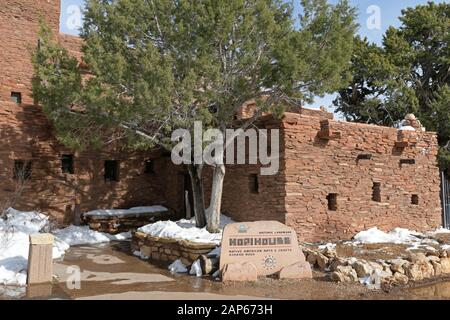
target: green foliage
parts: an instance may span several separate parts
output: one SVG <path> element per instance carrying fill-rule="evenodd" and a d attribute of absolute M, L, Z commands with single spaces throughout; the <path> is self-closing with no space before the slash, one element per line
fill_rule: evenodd
<path fill-rule="evenodd" d="M 394 125 L 399 119 L 403 119 L 404 115 L 409 112 L 414 112 L 417 104 L 414 96 L 414 92 L 408 87 L 402 86 L 401 69 L 392 63 L 386 55 L 385 50 L 374 44 L 370 44 L 366 39 L 355 37 L 353 55 L 351 61 L 351 72 L 353 77 L 351 85 L 339 91 L 339 95 L 333 103 L 337 106 L 336 111 L 340 112 L 350 121 L 373 123 L 380 125 Z"/>
<path fill-rule="evenodd" d="M 303 0 L 304 14 L 300 17 L 301 27 L 296 29 L 292 6 L 280 0 L 210 0 L 188 1 L 164 0 L 119 0 L 109 1 L 87 0 L 82 33 L 84 61 L 89 69 L 90 76 L 83 76 L 74 59 L 53 40 L 47 29 L 43 28 L 41 48 L 35 52 L 33 60 L 36 74 L 33 89 L 35 95 L 54 124 L 61 141 L 71 146 L 100 145 L 113 139 L 126 139 L 128 146 L 136 148 L 149 148 L 157 144 L 170 149 L 170 133 L 177 128 L 193 129 L 193 121 L 201 120 L 205 127 L 225 128 L 233 122 L 236 112 L 244 102 L 252 98 L 259 99 L 261 111 L 272 110 L 279 114 L 283 102 L 299 103 L 311 100 L 313 96 L 332 92 L 346 84 L 355 28 L 355 13 L 345 0 L 331 6 L 324 0 Z"/>
<path fill-rule="evenodd" d="M 351 70 L 353 78 L 351 85 L 340 93 L 339 97 L 334 102 L 337 111 L 341 112 L 349 120 L 388 125 L 392 125 L 403 119 L 406 113 L 415 113 L 427 130 L 437 131 L 440 145 L 445 146 L 450 139 L 450 132 L 448 127 L 450 110 L 448 100 L 448 88 L 450 81 L 450 3 L 437 4 L 430 2 L 427 4 L 403 10 L 400 18 L 402 25 L 398 28 L 390 27 L 385 34 L 382 48 L 370 43 L 365 40 L 355 39 L 355 49 L 352 59 L 352 65 Z M 441 150 L 440 155 L 446 154 L 447 150 Z M 442 157 L 441 164 L 445 162 Z"/>

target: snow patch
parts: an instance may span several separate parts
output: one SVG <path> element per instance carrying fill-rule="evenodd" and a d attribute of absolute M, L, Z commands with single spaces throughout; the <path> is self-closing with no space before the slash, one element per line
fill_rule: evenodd
<path fill-rule="evenodd" d="M 196 260 L 195 260 L 193 264 L 192 264 L 190 269 L 189 272 L 190 275 L 194 275 L 198 277 L 201 277 L 202 275 L 202 271 L 199 258 Z"/>
<path fill-rule="evenodd" d="M 155 237 L 159 237 L 179 239 L 195 242 L 220 244 L 222 236 L 222 232 L 216 233 L 210 233 L 204 228 L 197 228 L 195 224 L 195 217 L 190 220 L 184 219 L 175 222 L 170 220 L 166 221 L 158 221 L 158 222 L 146 225 L 137 230 Z M 234 222 L 228 217 L 221 214 L 221 229 L 227 224 Z"/>
<path fill-rule="evenodd" d="M 6 211 L 6 219 L 0 219 L 0 284 L 10 286 L 24 286 L 26 282 L 28 262 L 29 240 L 29 235 L 39 233 L 48 227 L 48 217 L 40 213 L 32 211 L 29 212 L 19 211 L 9 207 Z M 61 241 L 55 240 L 52 253 L 54 259 L 59 258 L 65 253 L 69 246 L 65 243 Z"/>
<path fill-rule="evenodd" d="M 140 259 L 147 260 L 149 257 L 145 255 L 140 251 L 136 251 L 138 250 L 134 251 L 133 250 L 133 255 L 139 257 Z"/>
<path fill-rule="evenodd" d="M 400 244 L 404 243 L 421 242 L 421 238 L 416 237 L 422 234 L 402 228 L 396 228 L 391 231 L 387 233 L 378 229 L 376 226 L 367 230 L 359 232 L 354 236 L 354 240 L 358 243 L 391 243 Z"/>
<path fill-rule="evenodd" d="M 163 212 L 168 210 L 165 206 L 155 205 L 153 206 L 148 206 L 134 207 L 127 209 L 100 209 L 94 210 L 84 213 L 84 216 L 121 216 L 134 215 L 147 214 Z"/>
<path fill-rule="evenodd" d="M 72 225 L 66 228 L 56 230 L 53 232 L 58 239 L 65 242 L 70 246 L 86 244 L 94 244 L 106 242 L 110 242 L 110 238 L 106 234 L 96 231 L 92 230 L 87 226 L 76 226 Z"/>
<path fill-rule="evenodd" d="M 188 272 L 187 268 L 180 259 L 176 259 L 172 264 L 170 264 L 168 268 L 170 272 L 175 273 L 186 273 Z"/>

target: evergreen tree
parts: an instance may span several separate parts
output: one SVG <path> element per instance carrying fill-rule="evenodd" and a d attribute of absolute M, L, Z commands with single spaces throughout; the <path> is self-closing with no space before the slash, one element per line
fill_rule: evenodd
<path fill-rule="evenodd" d="M 172 149 L 171 132 L 179 128 L 192 130 L 194 121 L 202 121 L 204 129 L 219 128 L 222 132 L 234 122 L 236 112 L 246 101 L 253 98 L 258 101 L 258 111 L 243 126 L 255 120 L 262 112 L 270 110 L 279 115 L 285 101 L 297 104 L 312 100 L 313 96 L 332 92 L 342 87 L 348 80 L 347 74 L 355 29 L 355 13 L 345 0 L 331 6 L 324 0 L 302 0 L 303 13 L 300 17 L 300 27 L 296 27 L 296 22 L 291 5 L 279 0 L 203 0 L 191 1 L 169 0 L 116 0 L 110 1 L 88 0 L 86 4 L 85 19 L 81 36 L 84 40 L 83 58 L 90 74 L 83 77 L 83 71 L 64 49 L 52 40 L 52 35 L 43 26 L 40 47 L 34 54 L 35 77 L 33 93 L 54 125 L 59 138 L 67 145 L 79 148 L 89 145 L 100 146 L 111 140 L 111 136 L 124 139 L 129 147 L 145 149 L 159 145 L 168 150 Z M 219 227 L 222 188 L 225 171 L 224 164 L 216 163 L 213 167 L 213 189 L 209 208 L 205 210 L 201 180 L 202 165 L 189 165 L 194 196 L 194 209 L 198 227 L 207 224 L 208 231 L 217 232 Z"/>
<path fill-rule="evenodd" d="M 336 110 L 340 112 L 349 120 L 388 125 L 394 125 L 404 118 L 406 113 L 415 113 L 427 130 L 437 131 L 440 145 L 447 146 L 450 139 L 450 134 L 446 121 L 450 113 L 450 106 L 448 102 L 448 88 L 450 81 L 450 3 L 430 3 L 402 10 L 401 24 L 399 28 L 390 27 L 384 35 L 382 48 L 370 43 L 365 40 L 356 39 L 355 50 L 353 54 L 351 71 L 353 76 L 352 82 L 345 90 L 341 90 L 339 96 L 334 102 Z M 450 163 L 445 155 L 449 151 L 441 150 L 440 154 L 441 166 L 448 167 Z"/>

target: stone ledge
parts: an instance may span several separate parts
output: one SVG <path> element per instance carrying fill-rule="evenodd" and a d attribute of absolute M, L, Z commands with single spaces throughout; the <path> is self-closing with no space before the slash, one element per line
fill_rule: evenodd
<path fill-rule="evenodd" d="M 190 265 L 202 255 L 206 255 L 218 246 L 212 243 L 199 243 L 181 239 L 177 239 L 162 237 L 155 237 L 138 231 L 133 233 L 132 240 L 132 251 L 140 251 L 143 256 L 150 260 L 161 262 L 172 262 L 179 259 L 186 265 Z"/>
<path fill-rule="evenodd" d="M 121 232 L 125 232 L 136 229 L 145 225 L 158 221 L 171 219 L 173 216 L 173 212 L 170 210 L 162 212 L 158 212 L 150 214 L 117 215 L 113 215 L 109 216 L 107 215 L 85 216 L 82 217 L 83 222 L 87 224 L 91 229 L 101 232 L 104 232 L 112 234 L 116 234 Z"/>

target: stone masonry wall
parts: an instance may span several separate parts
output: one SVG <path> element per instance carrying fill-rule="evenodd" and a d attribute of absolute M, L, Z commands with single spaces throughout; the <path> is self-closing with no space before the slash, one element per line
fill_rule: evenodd
<path fill-rule="evenodd" d="M 245 221 L 274 220 L 285 223 L 286 212 L 285 203 L 285 179 L 284 175 L 285 167 L 285 161 L 283 136 L 281 133 L 279 145 L 280 150 L 279 169 L 278 173 L 274 175 L 260 175 L 261 164 L 226 165 L 226 169 L 224 181 L 222 201 L 222 212 L 236 221 Z M 209 204 L 212 181 L 212 170 L 206 166 L 205 171 L 204 186 L 206 207 Z M 270 137 L 270 129 L 279 129 L 280 123 L 268 117 L 255 124 L 261 129 L 267 129 Z M 257 192 L 252 192 L 252 185 L 254 177 L 256 175 L 258 188 Z M 248 159 L 248 152 L 245 158 Z M 248 151 L 248 145 L 246 149 Z"/>
<path fill-rule="evenodd" d="M 1 0 L 0 5 L 0 178 L 2 182 L 0 189 L 0 207 L 12 205 L 18 209 L 27 210 L 40 210 L 56 217 L 61 223 L 73 208 L 76 198 L 80 199 L 82 211 L 98 208 L 125 207 L 143 205 L 161 204 L 171 208 L 170 203 L 166 203 L 165 190 L 160 179 L 166 170 L 166 163 L 155 159 L 155 174 L 144 174 L 144 163 L 146 159 L 158 157 L 146 152 L 129 152 L 124 150 L 117 144 L 99 152 L 89 151 L 78 153 L 65 149 L 54 137 L 51 126 L 39 106 L 34 105 L 31 95 L 31 82 L 33 71 L 31 60 L 31 52 L 38 44 L 38 28 L 39 16 L 43 16 L 61 43 L 68 49 L 69 53 L 80 59 L 80 50 L 81 40 L 76 37 L 59 34 L 60 0 Z M 32 161 L 31 178 L 26 181 L 24 191 L 15 202 L 17 184 L 13 178 L 14 160 Z M 119 182 L 109 182 L 104 179 L 104 160 L 119 160 Z M 61 166 L 61 158 L 62 154 L 74 154 L 74 174 L 62 173 Z M 18 104 L 11 101 L 11 92 L 21 92 L 22 103 Z"/>
<path fill-rule="evenodd" d="M 329 120 L 321 122 L 319 118 L 287 113 L 283 121 L 286 167 L 285 173 L 286 185 L 286 223 L 297 230 L 300 240 L 307 241 L 347 239 L 357 232 L 375 226 L 387 231 L 397 226 L 417 230 L 427 230 L 441 226 L 441 208 L 439 196 L 439 172 L 436 161 L 437 147 L 436 135 L 430 132 L 408 131 L 399 131 L 394 128 Z M 336 193 L 336 210 L 329 210 L 327 196 Z M 374 182 L 379 183 L 380 199 L 372 200 Z M 417 195 L 418 205 L 412 203 L 412 195 Z"/>

